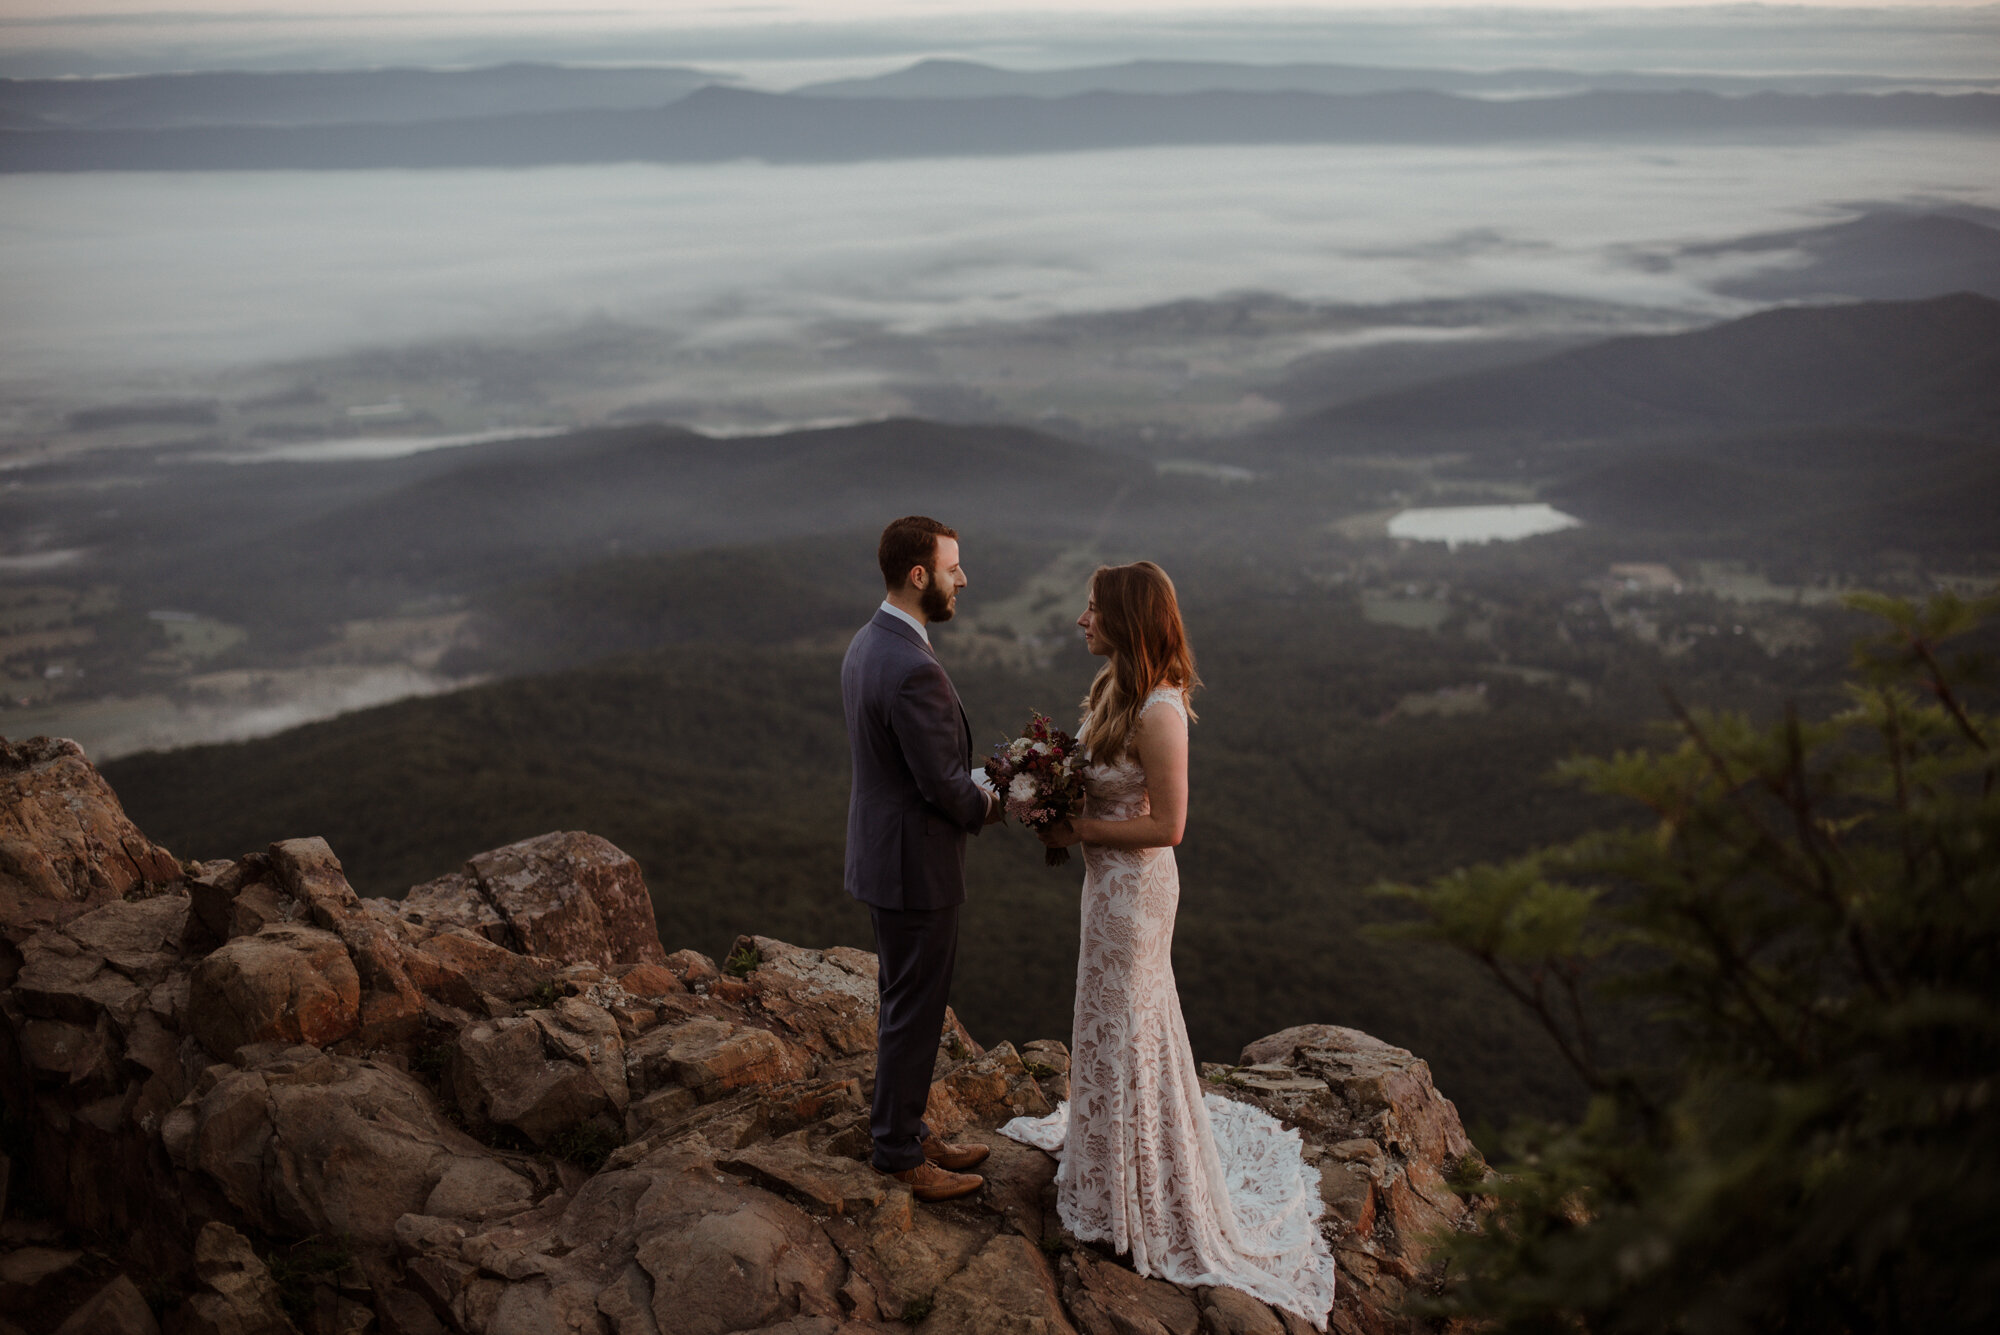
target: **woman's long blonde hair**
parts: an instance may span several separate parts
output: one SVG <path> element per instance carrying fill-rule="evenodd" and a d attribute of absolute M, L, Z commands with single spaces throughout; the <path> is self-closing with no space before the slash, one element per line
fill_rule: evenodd
<path fill-rule="evenodd" d="M 1096 612 L 1095 631 L 1111 650 L 1107 663 L 1098 672 L 1083 703 L 1086 713 L 1081 740 L 1091 758 L 1100 763 L 1113 761 L 1126 754 L 1144 699 L 1163 684 L 1179 687 L 1187 696 L 1200 684 L 1172 581 L 1158 565 L 1146 560 L 1125 565 L 1100 567 L 1093 573 L 1090 589 Z"/>

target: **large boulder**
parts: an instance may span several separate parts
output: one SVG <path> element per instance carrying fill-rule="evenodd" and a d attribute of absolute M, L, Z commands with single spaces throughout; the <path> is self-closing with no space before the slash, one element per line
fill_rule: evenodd
<path fill-rule="evenodd" d="M 954 1064 L 935 1084 L 928 1116 L 954 1131 L 968 1124 L 998 1125 L 1020 1116 L 1044 1116 L 1054 1109 L 1038 1082 L 1012 1044 L 1006 1042 Z"/>
<path fill-rule="evenodd" d="M 257 853 L 234 862 L 218 861 L 197 865 L 189 879 L 188 888 L 194 914 L 215 939 L 226 940 L 239 935 L 254 934 L 272 923 L 293 920 L 291 897 L 278 887 L 267 857 Z"/>
<path fill-rule="evenodd" d="M 631 963 L 663 963 L 667 955 L 659 940 L 649 895 L 636 862 L 605 840 L 582 832 L 563 832 L 523 841 L 473 857 L 466 867 L 484 899 L 513 932 L 513 945 L 523 953 L 574 962 L 589 961 L 608 968 Z"/>
<path fill-rule="evenodd" d="M 281 886 L 307 911 L 315 924 L 339 936 L 352 960 L 361 990 L 356 1036 L 357 1042 L 370 1047 L 407 1039 L 418 1030 L 424 1011 L 424 997 L 408 976 L 393 914 L 363 903 L 345 879 L 340 863 L 321 838 L 274 842 L 268 855 Z"/>
<path fill-rule="evenodd" d="M 553 1009 L 535 1010 L 528 1015 L 477 1022 L 460 1033 L 447 1073 L 447 1087 L 459 1110 L 474 1128 L 506 1127 L 519 1132 L 539 1147 L 594 1121 L 609 1129 L 622 1128 L 628 1099 L 624 1047 L 616 1023 L 605 1010 L 575 998 L 562 998 Z"/>
<path fill-rule="evenodd" d="M 637 1204 L 641 1238 L 635 1258 L 652 1283 L 652 1313 L 661 1330 L 696 1335 L 719 1335 L 769 1326 L 800 1315 L 840 1318 L 839 1292 L 847 1267 L 822 1230 L 796 1207 L 758 1188 L 686 1174 L 660 1185 Z"/>
<path fill-rule="evenodd" d="M 780 1085 L 805 1078 L 814 1069 L 810 1054 L 767 1029 L 725 1019 L 705 1016 L 652 1030 L 632 1045 L 628 1053 L 628 1065 L 635 1088 L 646 1093 L 672 1083 L 692 1091 L 699 1100 L 706 1103 L 743 1087 Z"/>
<path fill-rule="evenodd" d="M 1048 1264 L 1034 1243 L 1014 1233 L 997 1235 L 970 1263 L 938 1288 L 930 1314 L 919 1327 L 919 1335 L 1074 1335 L 1075 1330 L 1061 1304 Z"/>
<path fill-rule="evenodd" d="M 309 1046 L 271 1045 L 241 1050 L 242 1067 L 213 1066 L 194 1092 L 163 1121 L 161 1139 L 176 1164 L 194 1178 L 192 1185 L 213 1190 L 242 1220 L 265 1234 L 281 1237 L 344 1236 L 363 1246 L 390 1246 L 399 1217 L 422 1211 L 459 1160 L 491 1158 L 493 1151 L 452 1126 L 427 1090 L 405 1073 L 381 1061 L 329 1054 Z"/>
<path fill-rule="evenodd" d="M 216 1058 L 226 1060 L 245 1044 L 275 1042 L 328 1046 L 353 1034 L 360 1025 L 361 982 L 343 942 L 333 933 L 302 925 L 280 923 L 230 940 L 195 966 L 189 981 L 189 1024 L 192 1035 Z"/>
<path fill-rule="evenodd" d="M 11 986 L 11 999 L 24 1015 L 89 1026 L 106 1017 L 121 1029 L 133 1024 L 146 1004 L 148 991 L 109 963 L 102 955 L 88 949 L 58 929 L 49 929 L 27 938 L 20 946 L 20 966 Z"/>
<path fill-rule="evenodd" d="M 1146 1278 L 1115 1264 L 1105 1262 L 1087 1251 L 1078 1250 L 1065 1257 L 1062 1268 L 1063 1292 L 1070 1312 L 1085 1335 L 1197 1335 L 1203 1323 L 1196 1296 L 1166 1281 Z M 1276 1326 L 1280 1323 L 1271 1310 L 1247 1295 L 1235 1294 Z"/>
<path fill-rule="evenodd" d="M 19 942 L 39 927 L 64 920 L 82 907 L 116 900 L 148 885 L 178 881 L 183 872 L 172 855 L 146 838 L 126 816 L 115 794 L 73 741 L 40 737 L 17 743 L 0 738 L 0 933 Z"/>
<path fill-rule="evenodd" d="M 875 1046 L 876 956 L 850 947 L 809 951 L 765 936 L 740 936 L 732 949 L 732 958 L 756 961 L 745 977 L 759 1010 L 784 1026 L 796 1041 L 824 1058 L 872 1054 Z"/>
<path fill-rule="evenodd" d="M 500 947 L 507 947 L 513 942 L 513 934 L 506 921 L 481 892 L 477 879 L 468 872 L 455 872 L 411 888 L 396 906 L 397 913 L 406 921 L 428 932 L 459 932 L 482 938 Z"/>
<path fill-rule="evenodd" d="M 1446 1163 L 1477 1153 L 1465 1133 L 1454 1105 L 1436 1089 L 1427 1063 L 1412 1053 L 1354 1029 L 1322 1024 L 1292 1027 L 1251 1043 L 1241 1051 L 1238 1082 L 1258 1089 L 1258 1068 L 1276 1064 L 1293 1076 L 1322 1080 L 1332 1100 L 1321 1100 L 1312 1089 L 1298 1107 L 1315 1110 L 1317 1123 L 1347 1139 L 1360 1132 L 1409 1159 Z"/>
<path fill-rule="evenodd" d="M 404 952 L 403 963 L 408 976 L 426 997 L 473 1014 L 502 1015 L 511 1013 L 513 1005 L 533 997 L 552 984 L 558 962 L 519 955 L 482 936 L 454 927 L 418 941 Z"/>
<path fill-rule="evenodd" d="M 883 1205 L 868 1215 L 830 1221 L 826 1230 L 847 1261 L 851 1272 L 843 1291 L 858 1315 L 893 1320 L 920 1313 L 952 1277 L 960 1273 L 1000 1232 L 999 1223 L 981 1211 L 931 1209 L 915 1205 L 909 1192 L 899 1188 L 886 1198 Z"/>
<path fill-rule="evenodd" d="M 1247 1044 L 1236 1068 L 1205 1067 L 1204 1074 L 1222 1077 L 1216 1090 L 1256 1104 L 1301 1130 L 1309 1163 L 1317 1165 L 1341 1279 L 1332 1329 L 1348 1333 L 1397 1329 L 1394 1316 L 1411 1290 L 1434 1281 L 1436 1264 L 1431 1254 L 1435 1237 L 1473 1223 L 1477 1206 L 1454 1190 L 1448 1179 L 1483 1175 L 1485 1163 L 1465 1133 L 1454 1106 L 1435 1088 L 1427 1063 L 1413 1054 L 1352 1028 L 1304 1024 Z"/>
<path fill-rule="evenodd" d="M 185 895 L 169 892 L 147 899 L 110 901 L 69 921 L 62 930 L 79 948 L 102 957 L 113 970 L 144 988 L 164 980 L 183 960 L 183 940 L 190 914 L 190 902 Z"/>

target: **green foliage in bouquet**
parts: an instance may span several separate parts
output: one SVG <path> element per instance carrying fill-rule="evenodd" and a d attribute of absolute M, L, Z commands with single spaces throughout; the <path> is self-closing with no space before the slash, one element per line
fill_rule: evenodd
<path fill-rule="evenodd" d="M 1880 617 L 1883 629 L 1857 643 L 1848 708 L 1818 722 L 1788 715 L 1771 726 L 1674 705 L 1674 748 L 1569 762 L 1564 774 L 1587 789 L 1641 803 L 1651 818 L 1508 863 L 1459 870 L 1424 887 L 1385 886 L 1419 912 L 1392 932 L 1446 944 L 1474 958 L 1534 1015 L 1594 1095 L 1578 1126 L 1518 1125 L 1506 1136 L 1499 1172 L 1478 1186 L 1492 1204 L 1479 1231 L 1440 1240 L 1450 1264 L 1434 1313 L 1485 1318 L 1501 1331 L 1947 1331 L 2000 1329 L 2000 791 L 2000 722 L 1975 699 L 1992 685 L 1980 656 L 1946 654 L 2000 604 L 1942 595 L 1921 606 L 1876 595 L 1853 595 L 1849 605 Z M 1616 1006 L 1639 1007 L 1654 1039 L 1644 1065 L 1608 1067 L 1594 1032 Z"/>

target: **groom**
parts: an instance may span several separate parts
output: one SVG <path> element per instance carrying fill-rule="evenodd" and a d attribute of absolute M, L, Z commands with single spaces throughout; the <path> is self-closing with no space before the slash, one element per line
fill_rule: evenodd
<path fill-rule="evenodd" d="M 986 1146 L 945 1143 L 923 1121 L 955 960 L 959 906 L 964 902 L 965 837 L 1001 817 L 1002 803 L 970 779 L 971 735 L 960 700 L 929 642 L 928 625 L 951 619 L 958 591 L 966 586 L 955 531 L 934 520 L 912 515 L 887 525 L 877 550 L 888 596 L 852 642 L 841 667 L 842 694 L 853 763 L 844 888 L 870 908 L 878 957 L 878 1045 L 871 1123 L 874 1167 L 910 1185 L 919 1201 L 948 1200 L 981 1188 L 983 1178 L 965 1171 L 988 1156 Z"/>

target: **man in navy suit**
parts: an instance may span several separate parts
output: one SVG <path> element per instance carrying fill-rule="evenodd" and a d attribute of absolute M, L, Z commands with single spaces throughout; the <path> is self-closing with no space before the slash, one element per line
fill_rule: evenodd
<path fill-rule="evenodd" d="M 930 645 L 928 625 L 951 619 L 958 591 L 966 586 L 956 532 L 934 520 L 914 515 L 889 524 L 877 549 L 888 596 L 850 645 L 842 665 L 842 693 L 853 762 L 844 888 L 870 908 L 878 956 L 878 1048 L 871 1120 L 874 1167 L 909 1184 L 920 1201 L 952 1199 L 978 1190 L 984 1179 L 966 1171 L 988 1156 L 986 1146 L 950 1144 L 931 1133 L 923 1119 L 955 961 L 959 905 L 963 904 L 966 836 L 1001 818 L 1003 803 L 971 779 L 971 733 L 959 697 Z"/>

